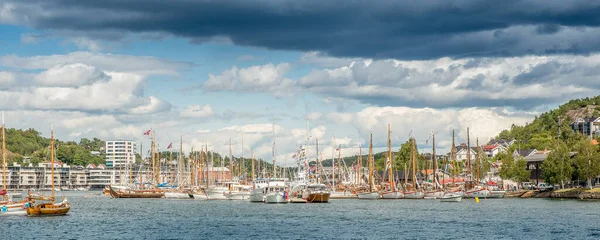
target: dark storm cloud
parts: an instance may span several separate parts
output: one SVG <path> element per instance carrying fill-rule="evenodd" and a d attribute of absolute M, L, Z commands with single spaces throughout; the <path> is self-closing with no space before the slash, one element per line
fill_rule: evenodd
<path fill-rule="evenodd" d="M 431 0 L 411 1 L 358 1 L 234 0 L 165 1 L 161 0 L 108 0 L 104 1 L 88 0 L 47 0 L 43 1 L 13 1 L 11 12 L 15 19 L 27 19 L 20 22 L 41 30 L 60 32 L 98 38 L 115 39 L 115 34 L 119 35 L 154 33 L 184 37 L 198 43 L 217 37 L 229 39 L 238 45 L 264 47 L 270 49 L 309 51 L 319 51 L 332 56 L 409 59 L 428 59 L 448 56 L 457 58 L 472 56 L 516 56 L 528 54 L 579 53 L 597 52 L 600 48 L 600 43 L 586 40 L 600 35 L 599 1 L 525 0 L 483 1 L 435 1 Z"/>

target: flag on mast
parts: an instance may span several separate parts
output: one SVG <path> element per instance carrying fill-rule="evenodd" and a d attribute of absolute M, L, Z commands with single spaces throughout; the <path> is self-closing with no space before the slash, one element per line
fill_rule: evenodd
<path fill-rule="evenodd" d="M 145 132 L 144 131 L 143 135 L 150 135 L 151 131 L 152 130 L 149 130 Z"/>
<path fill-rule="evenodd" d="M 432 137 L 433 133 L 433 130 L 426 140 L 426 144 L 428 144 L 429 139 Z"/>
<path fill-rule="evenodd" d="M 170 143 L 167 147 L 167 149 L 171 149 L 172 147 L 172 143 Z"/>

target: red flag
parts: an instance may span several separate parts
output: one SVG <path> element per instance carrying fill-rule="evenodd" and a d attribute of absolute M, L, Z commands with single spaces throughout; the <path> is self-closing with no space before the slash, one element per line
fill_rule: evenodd
<path fill-rule="evenodd" d="M 296 157 L 296 154 L 295 154 L 291 157 L 294 158 Z"/>
<path fill-rule="evenodd" d="M 144 131 L 143 135 L 150 135 L 151 131 L 152 130 L 149 130 L 145 132 Z"/>
<path fill-rule="evenodd" d="M 172 143 L 170 143 L 167 148 L 167 149 L 171 149 L 172 147 Z"/>
<path fill-rule="evenodd" d="M 2 196 L 6 195 L 7 192 L 6 189 L 2 189 L 1 191 L 0 189 L 0 196 Z"/>

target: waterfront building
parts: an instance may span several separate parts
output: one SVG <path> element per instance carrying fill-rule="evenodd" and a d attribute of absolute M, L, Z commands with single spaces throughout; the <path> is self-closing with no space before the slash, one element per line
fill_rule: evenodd
<path fill-rule="evenodd" d="M 105 163 L 107 167 L 114 167 L 125 166 L 130 165 L 135 163 L 136 143 L 132 141 L 118 140 L 105 141 L 105 153 L 106 159 Z"/>
<path fill-rule="evenodd" d="M 54 181 L 55 187 L 65 190 L 82 188 L 97 189 L 102 189 L 106 186 L 110 185 L 133 184 L 140 185 L 140 181 L 144 184 L 154 184 L 152 179 L 151 166 L 147 164 L 141 165 L 134 165 L 130 168 L 110 168 L 103 164 L 98 165 L 90 164 L 86 166 L 70 166 L 60 162 L 55 162 L 55 168 Z M 51 163 L 39 163 L 36 167 L 31 164 L 21 165 L 17 163 L 13 163 L 13 165 L 7 167 L 7 189 L 49 189 L 52 184 Z M 216 181 L 222 180 L 227 181 L 232 179 L 230 169 L 225 167 L 204 168 L 204 176 L 208 174 Z M 161 184 L 168 183 L 174 184 L 178 182 L 177 167 L 171 168 L 164 166 L 161 169 Z M 189 176 L 189 171 L 185 171 L 182 175 Z M 189 184 L 189 178 L 185 178 L 185 184 Z M 200 174 L 197 179 L 201 179 Z M 0 178 L 3 177 L 0 173 Z"/>

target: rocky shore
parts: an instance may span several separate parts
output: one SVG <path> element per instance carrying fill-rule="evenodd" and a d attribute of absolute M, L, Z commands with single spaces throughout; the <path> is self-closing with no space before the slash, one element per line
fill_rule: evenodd
<path fill-rule="evenodd" d="M 509 192 L 505 193 L 505 197 L 535 198 L 554 198 L 577 199 L 600 199 L 600 192 L 596 189 L 588 190 L 590 189 L 576 188 L 571 189 L 564 189 L 553 191 L 547 191 L 541 192 L 537 190 Z"/>

